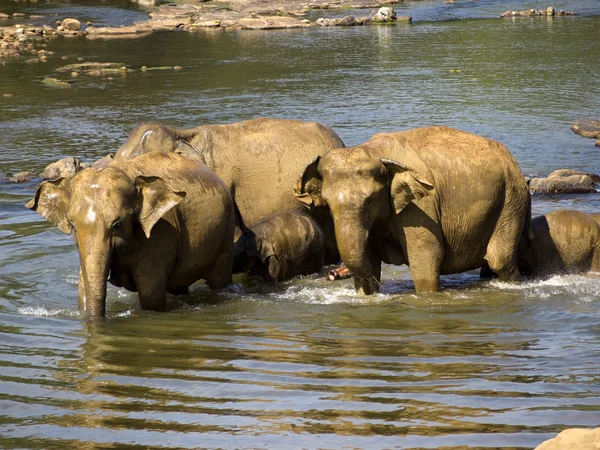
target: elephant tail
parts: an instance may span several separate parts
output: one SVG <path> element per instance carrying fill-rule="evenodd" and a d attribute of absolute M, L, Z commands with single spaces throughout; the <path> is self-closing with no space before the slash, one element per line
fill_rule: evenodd
<path fill-rule="evenodd" d="M 532 200 L 530 192 L 528 188 L 527 195 L 527 207 L 524 225 L 522 235 L 526 240 L 528 247 L 532 247 L 534 235 L 532 227 Z"/>

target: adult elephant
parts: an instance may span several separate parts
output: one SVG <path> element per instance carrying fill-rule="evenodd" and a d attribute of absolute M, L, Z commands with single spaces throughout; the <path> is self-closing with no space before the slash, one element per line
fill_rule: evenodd
<path fill-rule="evenodd" d="M 335 149 L 310 163 L 296 183 L 295 192 L 298 199 L 310 207 L 326 203 L 330 208 L 334 221 L 338 247 L 343 261 L 355 276 L 355 286 L 358 292 L 370 294 L 379 290 L 381 262 L 398 265 L 409 264 L 417 292 L 439 291 L 439 274 L 456 273 L 478 268 L 486 264 L 504 280 L 520 280 L 517 262 L 517 250 L 521 233 L 525 230 L 530 240 L 530 220 L 528 187 L 516 161 L 509 151 L 498 142 L 447 127 L 428 127 L 393 133 L 378 134 L 364 144 L 343 150 Z"/>
<path fill-rule="evenodd" d="M 259 118 L 231 124 L 205 125 L 190 129 L 177 129 L 156 123 L 148 123 L 138 126 L 116 153 L 114 159 L 119 162 L 144 153 L 155 152 L 176 152 L 202 161 L 227 185 L 238 207 L 246 226 L 251 228 L 263 220 L 285 212 L 303 210 L 302 205 L 295 200 L 292 189 L 298 175 L 310 161 L 334 148 L 344 147 L 343 142 L 331 128 L 319 123 L 285 119 Z M 324 231 L 327 249 L 326 260 L 335 263 L 339 258 L 335 242 L 332 219 L 326 207 L 314 208 L 311 214 Z"/>
<path fill-rule="evenodd" d="M 26 206 L 43 216 L 65 233 L 72 234 L 80 254 L 79 311 L 92 317 L 103 317 L 105 313 L 107 278 L 115 285 L 138 293 L 142 309 L 160 311 L 165 310 L 165 292 L 176 294 L 187 293 L 189 285 L 204 277 L 211 288 L 222 288 L 231 283 L 235 218 L 233 201 L 228 190 L 215 174 L 202 165 L 179 155 L 154 153 L 137 157 L 126 163 L 116 162 L 101 170 L 89 168 L 79 172 L 71 179 L 61 178 L 41 183 L 34 197 Z"/>

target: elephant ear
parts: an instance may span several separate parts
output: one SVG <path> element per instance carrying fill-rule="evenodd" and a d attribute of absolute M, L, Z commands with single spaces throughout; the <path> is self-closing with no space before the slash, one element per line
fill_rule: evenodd
<path fill-rule="evenodd" d="M 392 160 L 386 159 L 381 159 L 382 163 L 385 167 L 393 205 L 396 214 L 403 210 L 411 201 L 422 198 L 431 194 L 434 187 L 432 183 L 413 170 L 402 164 Z"/>
<path fill-rule="evenodd" d="M 318 156 L 310 162 L 295 183 L 293 190 L 295 197 L 309 208 L 324 206 L 325 202 L 321 196 L 321 191 L 323 182 L 318 170 L 318 166 L 321 158 L 322 157 Z"/>
<path fill-rule="evenodd" d="M 36 212 L 53 224 L 66 234 L 71 234 L 72 228 L 66 216 L 68 204 L 66 189 L 68 182 L 68 178 L 58 178 L 58 179 L 42 182 L 37 189 L 33 199 L 28 202 L 25 206 L 30 209 Z"/>
<path fill-rule="evenodd" d="M 175 144 L 175 153 L 176 153 L 194 160 L 199 160 L 206 165 L 206 161 L 204 156 L 201 151 L 192 145 L 187 141 L 182 139 L 178 139 Z"/>
<path fill-rule="evenodd" d="M 161 177 L 156 177 L 136 176 L 135 181 L 136 186 L 138 189 L 138 200 L 137 209 L 138 219 L 142 227 L 147 238 L 149 238 L 153 227 L 160 218 L 166 213 L 179 203 L 186 196 L 186 192 L 174 192 Z"/>
<path fill-rule="evenodd" d="M 274 246 L 273 247 L 272 243 L 261 238 L 256 238 L 256 249 L 257 255 L 265 265 L 270 257 L 276 257 Z"/>

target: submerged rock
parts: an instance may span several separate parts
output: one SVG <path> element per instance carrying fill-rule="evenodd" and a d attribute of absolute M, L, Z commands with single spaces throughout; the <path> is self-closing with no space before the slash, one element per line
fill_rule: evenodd
<path fill-rule="evenodd" d="M 9 177 L 7 180 L 12 183 L 21 183 L 28 182 L 37 177 L 35 176 L 38 176 L 34 173 L 29 171 L 23 171 L 25 172 L 21 172 Z"/>
<path fill-rule="evenodd" d="M 71 178 L 80 170 L 81 166 L 79 158 L 70 157 L 66 157 L 48 165 L 43 171 L 42 176 L 45 180 L 50 180 L 62 177 L 67 178 Z"/>
<path fill-rule="evenodd" d="M 584 137 L 592 138 L 596 139 L 600 138 L 600 120 L 596 119 L 588 119 L 586 120 L 582 120 L 577 122 L 571 127 L 572 131 Z"/>
<path fill-rule="evenodd" d="M 69 82 L 57 79 L 57 78 L 46 77 L 41 82 L 49 86 L 57 88 L 69 88 L 72 86 Z"/>
<path fill-rule="evenodd" d="M 595 180 L 600 180 L 599 176 L 595 174 L 590 174 L 569 169 L 563 169 L 552 172 L 548 177 L 542 178 L 532 178 L 529 182 L 529 188 L 532 193 L 545 194 L 589 193 L 596 193 Z"/>
<path fill-rule="evenodd" d="M 600 428 L 593 429 L 573 428 L 562 431 L 554 438 L 548 440 L 537 446 L 535 450 L 596 450 L 600 449 Z"/>

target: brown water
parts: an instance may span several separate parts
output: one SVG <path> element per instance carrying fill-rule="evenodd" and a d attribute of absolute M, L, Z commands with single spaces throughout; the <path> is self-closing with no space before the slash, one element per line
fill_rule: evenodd
<path fill-rule="evenodd" d="M 406 268 L 384 267 L 383 293 L 369 298 L 355 295 L 351 280 L 330 284 L 320 274 L 273 286 L 240 276 L 246 294 L 216 294 L 198 285 L 186 297 L 170 297 L 168 314 L 140 312 L 135 294 L 109 287 L 107 321 L 90 324 L 78 317 L 76 302 L 78 259 L 72 240 L 22 206 L 33 194 L 34 184 L 0 186 L 0 448 L 441 448 L 531 448 L 564 428 L 600 426 L 600 279 L 571 275 L 537 283 L 515 284 L 481 281 L 473 273 L 444 277 L 442 294 L 417 297 Z M 0 91 L 13 97 L 0 97 L 0 173 L 42 169 L 46 164 L 68 154 L 91 160 L 116 149 L 137 123 L 153 119 L 182 127 L 267 116 L 317 120 L 331 125 L 348 145 L 360 143 L 376 132 L 433 124 L 449 125 L 497 139 L 513 150 L 526 175 L 541 174 L 564 167 L 600 172 L 597 147 L 568 129 L 575 120 L 599 116 L 600 9 L 595 1 L 564 1 L 554 7 L 584 11 L 581 16 L 550 19 L 495 20 L 504 9 L 545 8 L 546 2 L 458 1 L 454 7 L 435 1 L 407 3 L 398 8 L 418 19 L 409 26 L 255 32 L 165 33 L 134 41 L 56 40 L 48 47 L 57 53 L 45 64 L 10 63 L 0 69 Z M 79 55 L 90 61 L 121 62 L 135 69 L 146 66 L 183 65 L 182 71 L 135 72 L 112 79 L 79 76 L 69 90 L 53 90 L 40 81 Z M 566 207 L 600 212 L 598 194 L 533 199 L 535 214 Z M 99 13 L 87 1 L 52 7 L 84 9 L 99 22 L 118 22 L 123 16 L 120 2 L 108 2 Z"/>

